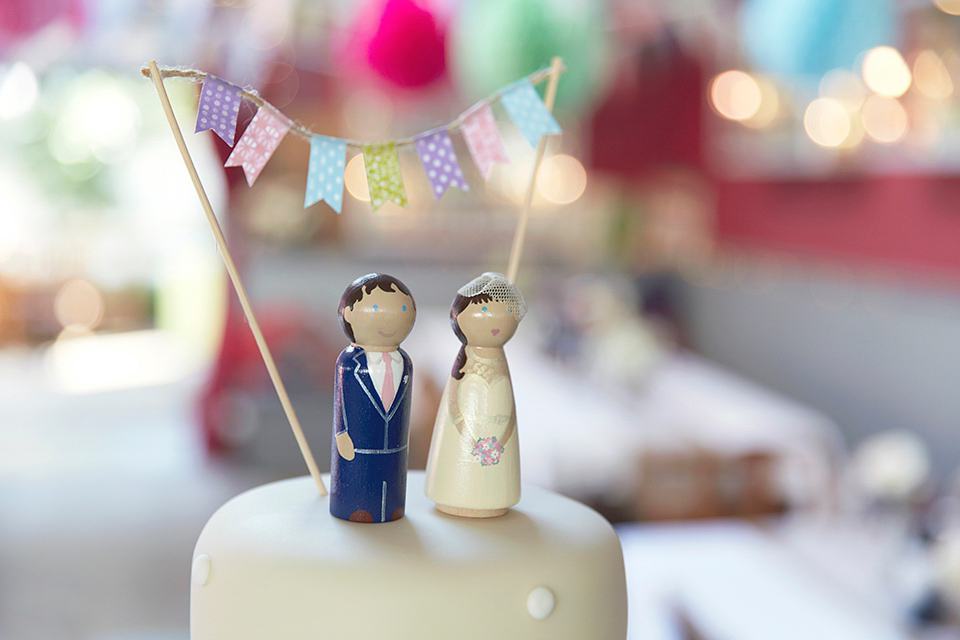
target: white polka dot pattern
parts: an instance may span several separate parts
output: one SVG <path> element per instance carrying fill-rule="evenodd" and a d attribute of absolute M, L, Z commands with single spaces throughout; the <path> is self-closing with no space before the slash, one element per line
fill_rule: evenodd
<path fill-rule="evenodd" d="M 536 147 L 541 137 L 547 134 L 558 134 L 562 132 L 561 128 L 540 97 L 536 90 L 529 81 L 525 80 L 515 85 L 501 96 L 501 102 L 514 124 L 532 146 Z"/>
<path fill-rule="evenodd" d="M 489 105 L 484 104 L 465 117 L 461 129 L 472 157 L 484 179 L 488 180 L 494 162 L 508 163 L 509 161 L 498 129 L 493 115 Z"/>
<path fill-rule="evenodd" d="M 455 154 L 451 138 L 445 127 L 421 134 L 415 138 L 415 144 L 421 162 L 428 177 L 434 197 L 439 200 L 448 187 L 453 186 L 465 191 L 469 191 L 469 187 L 464 177 Z"/>
<path fill-rule="evenodd" d="M 311 138 L 311 148 L 309 161 L 305 199 L 305 207 L 324 199 L 335 212 L 340 213 L 342 209 L 346 150 L 347 145 L 346 140 L 313 134 Z"/>
<path fill-rule="evenodd" d="M 242 166 L 248 185 L 252 186 L 267 162 L 291 127 L 292 121 L 270 107 L 266 106 L 259 109 L 243 134 L 227 160 L 224 166 Z"/>
<path fill-rule="evenodd" d="M 200 132 L 212 129 L 222 140 L 232 147 L 234 143 L 236 127 L 240 104 L 242 99 L 242 89 L 211 74 L 207 74 L 201 87 L 197 121 L 195 132 Z"/>

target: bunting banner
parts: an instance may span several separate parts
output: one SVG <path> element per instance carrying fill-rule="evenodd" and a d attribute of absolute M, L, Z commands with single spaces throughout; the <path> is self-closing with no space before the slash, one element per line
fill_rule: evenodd
<path fill-rule="evenodd" d="M 518 83 L 506 91 L 501 98 L 501 102 L 514 124 L 527 140 L 531 146 L 536 147 L 542 135 L 561 133 L 561 128 L 529 80 L 525 80 Z"/>
<path fill-rule="evenodd" d="M 195 133 L 212 129 L 225 143 L 232 147 L 234 142 L 239 109 L 242 100 L 243 90 L 239 87 L 210 74 L 206 74 L 201 88 Z"/>
<path fill-rule="evenodd" d="M 322 200 L 326 201 L 335 212 L 340 213 L 342 209 L 346 152 L 347 140 L 313 134 L 310 139 L 311 146 L 308 169 L 307 182 L 304 207 Z"/>
<path fill-rule="evenodd" d="M 407 207 L 407 200 L 402 180 L 396 142 L 368 144 L 363 147 L 363 155 L 371 200 L 372 207 L 375 212 L 388 201 L 392 201 L 403 207 Z"/>
<path fill-rule="evenodd" d="M 469 191 L 469 187 L 464 177 L 455 153 L 450 135 L 446 128 L 440 128 L 415 136 L 415 144 L 419 158 L 427 175 L 435 199 L 439 200 L 448 187 L 454 186 L 463 191 Z"/>
<path fill-rule="evenodd" d="M 268 106 L 264 106 L 259 109 L 251 121 L 225 163 L 225 167 L 241 166 L 249 186 L 253 185 L 263 168 L 292 126 L 292 122 L 285 116 Z"/>
<path fill-rule="evenodd" d="M 478 106 L 472 107 L 464 117 L 461 129 L 465 140 L 476 165 L 485 181 L 489 178 L 494 162 L 508 163 L 509 161 L 491 109 L 489 104 L 482 103 Z"/>
<path fill-rule="evenodd" d="M 452 122 L 411 137 L 378 143 L 367 143 L 320 135 L 293 122 L 253 91 L 248 91 L 213 75 L 191 69 L 163 69 L 161 77 L 184 77 L 202 83 L 198 107 L 196 132 L 212 130 L 230 146 L 234 146 L 240 104 L 246 98 L 260 107 L 227 159 L 224 166 L 241 166 L 248 184 L 252 186 L 284 138 L 291 132 L 311 142 L 304 200 L 305 207 L 324 200 L 337 213 L 342 212 L 347 146 L 362 151 L 373 210 L 377 210 L 389 200 L 407 208 L 408 200 L 399 161 L 398 148 L 409 145 L 414 146 L 435 200 L 439 200 L 449 187 L 470 191 L 451 136 L 457 130 L 463 137 L 470 155 L 484 181 L 489 180 L 494 163 L 510 163 L 491 105 L 499 99 L 517 130 L 535 148 L 544 135 L 561 133 L 561 128 L 535 88 L 537 84 L 563 69 L 551 67 L 536 72 L 477 103 Z"/>

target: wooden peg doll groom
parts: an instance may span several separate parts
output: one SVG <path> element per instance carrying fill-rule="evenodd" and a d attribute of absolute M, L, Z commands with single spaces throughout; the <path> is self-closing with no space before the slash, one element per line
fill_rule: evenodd
<path fill-rule="evenodd" d="M 386 522 L 403 517 L 405 502 L 410 404 L 412 392 L 412 365 L 409 356 L 398 347 L 412 329 L 416 316 L 415 302 L 407 287 L 393 276 L 373 273 L 361 277 L 348 286 L 339 303 L 340 324 L 352 343 L 340 355 L 337 361 L 334 394 L 333 442 L 331 456 L 330 513 L 338 518 L 359 522 Z"/>

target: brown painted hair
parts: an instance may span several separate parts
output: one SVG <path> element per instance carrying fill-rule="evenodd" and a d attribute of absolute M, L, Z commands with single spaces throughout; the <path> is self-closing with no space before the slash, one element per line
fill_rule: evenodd
<path fill-rule="evenodd" d="M 483 303 L 492 301 L 494 299 L 489 295 L 484 293 L 480 293 L 470 297 L 466 297 L 459 294 L 455 296 L 451 309 L 450 315 L 451 325 L 455 334 L 462 344 L 461 348 L 455 361 L 451 374 L 454 379 L 459 380 L 464 377 L 463 367 L 466 365 L 466 352 L 467 340 L 465 335 L 459 326 L 458 321 L 458 315 L 472 303 Z"/>
<path fill-rule="evenodd" d="M 416 304 L 412 295 L 409 290 L 401 281 L 394 277 L 386 274 L 370 273 L 359 278 L 350 284 L 345 290 L 339 302 L 338 311 L 341 327 L 351 342 L 355 342 L 354 332 L 349 322 L 344 319 L 344 309 L 348 307 L 352 309 L 355 304 L 363 299 L 364 295 L 371 293 L 376 287 L 386 292 L 394 292 L 394 288 L 410 297 L 414 310 L 416 309 Z"/>

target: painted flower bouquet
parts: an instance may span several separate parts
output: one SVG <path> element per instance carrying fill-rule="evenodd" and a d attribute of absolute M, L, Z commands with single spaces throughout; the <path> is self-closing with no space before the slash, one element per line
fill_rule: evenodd
<path fill-rule="evenodd" d="M 491 466 L 499 463 L 504 448 L 495 435 L 490 437 L 478 439 L 473 448 L 472 453 L 476 460 L 483 466 Z"/>

